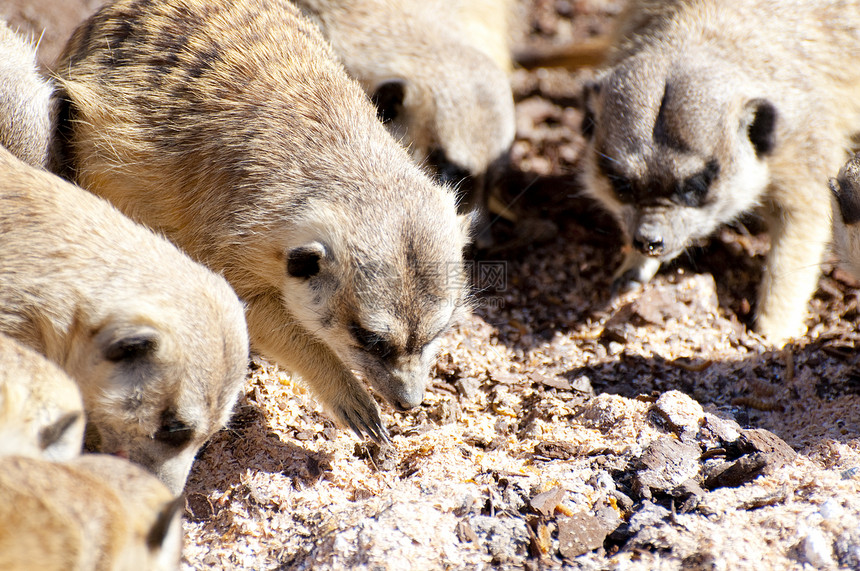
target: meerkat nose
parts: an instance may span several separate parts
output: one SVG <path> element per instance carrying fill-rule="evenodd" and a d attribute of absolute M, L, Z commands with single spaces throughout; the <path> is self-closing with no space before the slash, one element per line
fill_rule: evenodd
<path fill-rule="evenodd" d="M 640 253 L 650 256 L 658 256 L 662 254 L 664 250 L 664 243 L 662 237 L 656 236 L 646 237 L 639 234 L 633 239 L 633 245 Z"/>

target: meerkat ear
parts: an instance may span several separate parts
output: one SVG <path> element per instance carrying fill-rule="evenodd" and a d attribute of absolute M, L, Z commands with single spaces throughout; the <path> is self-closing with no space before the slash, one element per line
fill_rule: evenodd
<path fill-rule="evenodd" d="M 77 445 L 78 450 L 82 447 L 83 427 L 83 414 L 78 411 L 73 411 L 65 414 L 53 423 L 40 429 L 38 437 L 40 449 L 44 452 L 50 454 L 50 449 L 59 444 L 67 438 L 74 438 L 73 429 L 80 430 Z M 80 429 L 76 428 L 79 424 Z"/>
<path fill-rule="evenodd" d="M 374 93 L 370 97 L 377 110 L 377 116 L 381 122 L 387 123 L 396 119 L 401 113 L 405 96 L 405 81 L 398 79 L 384 81 L 375 87 Z"/>
<path fill-rule="evenodd" d="M 151 354 L 157 350 L 160 336 L 159 332 L 151 326 L 141 324 L 135 325 L 120 324 L 122 325 L 111 325 L 104 328 L 96 335 L 96 341 L 105 359 L 112 362 L 128 361 L 135 361 Z"/>
<path fill-rule="evenodd" d="M 590 140 L 593 136 L 596 125 L 596 115 L 594 109 L 594 98 L 600 91 L 600 84 L 594 81 L 590 81 L 584 84 L 582 97 L 583 107 L 583 115 L 580 128 L 582 134 L 585 139 Z"/>
<path fill-rule="evenodd" d="M 153 552 L 161 550 L 177 525 L 181 527 L 180 511 L 185 508 L 185 500 L 182 495 L 164 505 L 160 511 L 155 522 L 148 532 L 146 539 L 147 547 Z"/>
<path fill-rule="evenodd" d="M 287 259 L 287 272 L 290 276 L 298 278 L 309 278 L 318 274 L 320 270 L 320 262 L 327 254 L 325 247 L 320 242 L 314 242 L 307 245 L 294 248 L 288 252 Z"/>
<path fill-rule="evenodd" d="M 772 103 L 764 99 L 754 99 L 746 104 L 745 124 L 748 125 L 747 134 L 759 158 L 771 154 L 776 144 L 776 131 L 777 111 Z"/>

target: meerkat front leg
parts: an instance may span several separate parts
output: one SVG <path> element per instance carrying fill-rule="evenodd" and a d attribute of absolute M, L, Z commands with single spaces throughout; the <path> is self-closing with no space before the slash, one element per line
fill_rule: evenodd
<path fill-rule="evenodd" d="M 795 188 L 793 200 L 768 213 L 771 239 L 771 245 L 759 294 L 755 330 L 773 343 L 781 345 L 791 338 L 804 334 L 806 330 L 804 323 L 807 305 L 817 286 L 821 262 L 831 234 L 830 226 L 831 204 L 828 197 L 814 191 L 817 182 L 805 181 L 806 188 L 813 189 L 803 192 Z M 817 185 L 824 188 L 824 182 Z"/>
<path fill-rule="evenodd" d="M 661 263 L 660 259 L 642 254 L 634 249 L 631 249 L 625 256 L 623 263 L 614 274 L 611 289 L 611 295 L 613 296 L 631 291 L 650 281 L 660 268 Z"/>
<path fill-rule="evenodd" d="M 286 363 L 309 384 L 314 394 L 337 420 L 360 436 L 365 433 L 376 442 L 387 441 L 388 435 L 380 416 L 376 403 L 361 383 L 330 348 L 307 331 L 297 320 L 287 313 L 276 292 L 247 300 L 246 318 L 252 343 L 252 347 L 282 363 Z"/>

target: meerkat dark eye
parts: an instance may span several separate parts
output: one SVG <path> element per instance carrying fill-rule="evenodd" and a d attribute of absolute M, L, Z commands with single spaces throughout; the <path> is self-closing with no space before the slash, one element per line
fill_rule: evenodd
<path fill-rule="evenodd" d="M 628 204 L 634 202 L 634 187 L 632 181 L 627 177 L 620 174 L 615 166 L 614 161 L 604 154 L 600 154 L 598 160 L 598 168 L 608 179 L 618 200 L 623 203 Z"/>
<path fill-rule="evenodd" d="M 170 412 L 165 412 L 162 418 L 162 425 L 156 432 L 153 437 L 156 440 L 170 446 L 177 448 L 184 446 L 193 438 L 194 430 L 190 427 L 178 419 Z"/>
<path fill-rule="evenodd" d="M 713 182 L 719 174 L 719 164 L 713 159 L 708 163 L 703 170 L 689 177 L 680 183 L 676 193 L 676 201 L 686 206 L 695 207 L 701 206 L 704 201 Z"/>
<path fill-rule="evenodd" d="M 126 334 L 119 338 L 113 340 L 103 348 L 103 354 L 106 359 L 111 362 L 134 361 L 151 354 L 157 349 L 157 333 L 146 327 L 144 327 L 139 331 Z"/>
<path fill-rule="evenodd" d="M 400 80 L 391 80 L 383 83 L 379 85 L 371 96 L 371 100 L 376 108 L 378 117 L 381 122 L 386 123 L 397 119 L 400 114 L 401 114 L 405 97 L 405 83 Z"/>
<path fill-rule="evenodd" d="M 381 359 L 385 359 L 394 354 L 394 349 L 391 344 L 378 334 L 372 332 L 357 325 L 352 325 L 349 330 L 359 346 L 364 350 Z"/>

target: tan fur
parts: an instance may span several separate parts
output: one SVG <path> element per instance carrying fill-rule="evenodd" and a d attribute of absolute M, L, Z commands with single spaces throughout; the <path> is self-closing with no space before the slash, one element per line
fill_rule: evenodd
<path fill-rule="evenodd" d="M 18 455 L 55 460 L 68 460 L 79 455 L 82 447 L 85 420 L 81 398 L 77 386 L 62 370 L 39 354 L 0 333 L 0 456 Z"/>
<path fill-rule="evenodd" d="M 772 244 L 760 289 L 755 328 L 776 344 L 805 332 L 806 304 L 816 287 L 821 259 L 830 233 L 830 205 L 824 181 L 842 163 L 850 134 L 860 126 L 860 68 L 846 64 L 860 48 L 860 2 L 745 0 L 728 4 L 717 0 L 675 1 L 635 0 L 622 18 L 614 50 L 587 98 L 586 134 L 593 125 L 585 166 L 588 191 L 615 215 L 634 247 L 618 274 L 620 286 L 649 280 L 662 262 L 677 256 L 693 239 L 707 236 L 718 226 L 759 205 L 769 221 Z M 713 176 L 706 193 L 692 192 L 704 179 L 696 177 L 710 169 Z"/>
<path fill-rule="evenodd" d="M 127 461 L 115 457 L 87 454 L 64 464 L 20 457 L 0 458 L 0 567 L 5 571 L 157 571 L 178 569 L 182 540 L 182 531 L 178 506 L 165 486 L 151 475 Z"/>
<path fill-rule="evenodd" d="M 830 180 L 830 187 L 833 193 L 834 210 L 833 223 L 834 240 L 837 254 L 843 267 L 860 281 L 860 152 L 847 162 L 840 170 L 837 177 Z"/>
<path fill-rule="evenodd" d="M 358 85 L 349 79 L 316 28 L 286 1 L 158 0 L 145 4 L 122 0 L 102 9 L 73 35 L 58 68 L 64 90 L 70 101 L 61 132 L 68 140 L 66 165 L 81 185 L 111 200 L 128 215 L 164 233 L 197 259 L 225 275 L 247 305 L 247 320 L 254 349 L 301 374 L 334 416 L 357 431 L 383 439 L 384 432 L 375 403 L 349 368 L 359 370 L 391 403 L 404 408 L 419 405 L 439 339 L 462 306 L 464 222 L 458 219 L 452 191 L 432 184 L 385 131 Z"/>
<path fill-rule="evenodd" d="M 88 418 L 88 444 L 108 453 L 121 453 L 152 470 L 175 492 L 180 493 L 197 448 L 226 422 L 243 381 L 247 363 L 248 342 L 240 303 L 225 281 L 181 254 L 172 244 L 133 223 L 102 200 L 46 172 L 28 166 L 0 148 L 0 330 L 41 353 L 64 369 L 79 384 Z"/>
<path fill-rule="evenodd" d="M 393 115 L 386 123 L 392 134 L 406 145 L 417 162 L 428 166 L 445 182 L 459 186 L 467 204 L 484 206 L 485 190 L 491 190 L 506 164 L 508 151 L 515 134 L 513 98 L 506 74 L 511 68 L 507 19 L 513 11 L 510 0 L 298 0 L 297 4 L 318 23 L 349 73 L 381 107 L 380 115 Z M 380 104 L 380 93 L 393 82 L 402 84 L 402 96 Z"/>
<path fill-rule="evenodd" d="M 35 48 L 33 44 L 12 31 L 4 22 L 0 21 L 0 105 L 0 144 L 8 149 L 20 159 L 34 166 L 44 166 L 47 162 L 51 130 L 52 88 L 49 82 L 41 77 L 37 67 Z"/>

